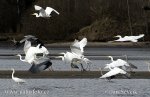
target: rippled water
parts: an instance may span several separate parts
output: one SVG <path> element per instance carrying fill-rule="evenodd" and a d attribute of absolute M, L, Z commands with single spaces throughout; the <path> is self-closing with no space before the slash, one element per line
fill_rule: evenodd
<path fill-rule="evenodd" d="M 21 85 L 16 83 L 10 79 L 0 79 L 0 96 L 3 97 L 132 97 L 149 97 L 150 93 L 150 80 L 146 79 L 114 79 L 110 82 L 106 80 L 102 79 L 24 79 L 27 81 L 26 83 Z"/>
<path fill-rule="evenodd" d="M 114 79 L 110 82 L 106 80 L 102 79 L 25 79 L 27 82 L 24 84 L 19 84 L 15 83 L 12 79 L 0 79 L 0 97 L 150 97 L 150 80 L 148 79 Z M 150 50 L 147 48 L 119 48 L 121 49 L 115 48 L 110 49 L 108 48 L 96 48 L 94 49 L 86 49 L 86 53 L 92 53 L 106 55 L 121 55 L 126 54 L 132 56 L 149 56 L 150 54 Z M 28 70 L 30 67 L 30 65 L 26 63 L 22 62 L 18 59 L 0 59 L 0 70 L 10 70 L 11 67 L 15 68 L 15 70 Z M 54 70 L 70 70 L 70 65 L 65 64 L 60 60 L 52 60 Z M 134 64 L 138 67 L 138 72 L 139 70 L 143 71 L 147 70 L 147 64 L 144 62 L 150 60 L 130 60 L 128 61 Z M 91 70 L 96 70 L 100 67 L 104 67 L 104 64 L 106 64 L 110 62 L 110 60 L 93 60 L 92 59 L 93 63 L 91 67 Z M 22 50 L 13 50 L 13 51 L 7 48 L 8 49 L 0 49 L 0 53 L 5 54 L 14 53 L 22 53 Z M 52 48 L 54 49 L 49 49 L 50 53 L 57 53 L 65 51 L 70 49 L 58 49 Z"/>
<path fill-rule="evenodd" d="M 4 60 L 0 59 L 0 70 L 11 70 L 9 69 L 13 67 L 14 68 L 16 69 L 14 70 L 27 70 L 29 69 L 31 65 L 27 63 L 23 62 L 19 60 L 10 60 L 6 59 Z M 70 67 L 70 65 L 68 64 L 66 64 L 60 60 L 52 60 L 53 65 L 53 69 L 56 70 L 71 70 Z M 146 61 L 150 61 L 148 60 L 130 60 L 132 61 L 128 61 L 130 62 L 137 66 L 139 68 L 136 70 L 141 71 L 147 71 L 148 69 L 148 64 L 147 66 Z M 93 64 L 91 66 L 91 70 L 98 70 L 99 67 L 104 67 L 105 65 L 106 64 L 112 62 L 109 60 L 92 60 Z M 86 67 L 86 65 L 83 66 Z"/>

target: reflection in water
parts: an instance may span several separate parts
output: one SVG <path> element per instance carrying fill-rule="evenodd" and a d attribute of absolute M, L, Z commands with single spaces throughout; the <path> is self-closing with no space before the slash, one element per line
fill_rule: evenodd
<path fill-rule="evenodd" d="M 50 94 L 51 96 L 52 97 L 109 97 L 107 96 L 116 97 L 129 96 L 129 95 L 133 97 L 141 97 L 146 96 L 148 97 L 150 88 L 150 84 L 149 86 L 150 80 L 148 79 L 115 79 L 111 80 L 114 82 L 110 82 L 106 80 L 98 79 L 26 79 L 28 83 L 23 85 L 14 84 L 14 82 L 9 80 L 12 80 L 10 79 L 0 79 L 0 97 L 24 97 L 38 97 L 40 96 L 45 97 L 49 97 Z"/>

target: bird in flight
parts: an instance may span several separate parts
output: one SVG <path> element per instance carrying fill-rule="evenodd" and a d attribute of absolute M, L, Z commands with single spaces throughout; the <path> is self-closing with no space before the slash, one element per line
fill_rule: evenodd
<path fill-rule="evenodd" d="M 40 12 L 38 13 L 34 13 L 31 15 L 35 15 L 37 17 L 51 17 L 51 13 L 54 12 L 59 15 L 59 12 L 51 7 L 46 7 L 45 11 L 42 7 L 41 7 L 37 5 L 34 5 L 35 10 Z"/>

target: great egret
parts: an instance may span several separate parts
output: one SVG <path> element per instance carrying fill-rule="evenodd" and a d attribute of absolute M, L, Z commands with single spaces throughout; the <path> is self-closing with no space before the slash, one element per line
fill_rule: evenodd
<path fill-rule="evenodd" d="M 110 69 L 110 71 L 100 77 L 100 78 L 104 79 L 102 78 L 107 78 L 109 80 L 115 77 L 116 75 L 121 74 L 126 75 L 128 73 L 126 71 L 117 67 L 116 67 L 112 69 Z"/>
<path fill-rule="evenodd" d="M 137 42 L 139 41 L 137 40 L 143 37 L 144 37 L 144 34 L 141 34 L 137 36 L 127 36 L 121 37 L 121 35 L 114 36 L 120 38 L 116 40 L 113 41 L 118 41 L 122 42 L 126 41 Z"/>
<path fill-rule="evenodd" d="M 15 70 L 13 69 L 15 68 L 11 68 L 12 72 L 13 70 L 12 75 L 12 80 L 18 83 L 18 84 L 21 83 L 25 83 L 26 81 L 17 77 L 14 77 Z"/>
<path fill-rule="evenodd" d="M 52 63 L 50 59 L 46 57 L 41 57 L 43 58 L 34 59 L 34 62 L 33 60 L 32 65 L 29 70 L 31 73 L 38 73 L 45 70 L 50 67 L 52 68 Z"/>
<path fill-rule="evenodd" d="M 19 56 L 21 61 L 26 62 L 28 62 L 30 65 L 34 60 L 35 58 L 36 60 L 36 55 L 39 54 L 43 53 L 43 57 L 48 54 L 49 54 L 48 50 L 43 46 L 40 48 L 39 49 L 39 45 L 35 47 L 30 47 L 27 51 L 25 57 L 25 59 L 22 59 L 22 56 L 19 54 L 18 54 L 15 56 Z"/>
<path fill-rule="evenodd" d="M 112 56 L 109 56 L 108 55 L 109 59 L 110 57 L 112 62 L 108 64 L 105 65 L 107 66 L 103 68 L 109 68 L 110 69 L 111 68 L 123 66 L 128 66 L 126 67 L 130 66 L 127 62 L 121 59 L 116 59 L 118 60 L 114 61 Z"/>
<path fill-rule="evenodd" d="M 81 65 L 81 71 L 82 70 L 86 70 L 82 67 L 84 66 L 81 64 L 81 60 L 80 56 L 78 56 L 71 52 L 68 52 L 64 53 L 60 53 L 64 55 L 63 56 L 59 56 L 56 58 L 61 58 L 63 62 L 64 60 L 65 64 L 70 64 L 71 66 L 71 68 L 78 68 L 77 63 Z"/>
<path fill-rule="evenodd" d="M 126 60 L 125 62 L 125 60 L 119 59 L 118 59 L 114 61 L 112 56 L 108 56 L 111 60 L 112 62 L 108 64 L 105 65 L 107 66 L 103 68 L 110 68 L 108 69 L 116 67 L 121 67 L 125 66 L 126 67 L 130 67 L 130 70 L 132 68 L 136 69 L 138 68 L 134 65 L 128 62 L 127 63 L 128 59 L 127 61 L 127 56 L 125 54 Z"/>
<path fill-rule="evenodd" d="M 42 7 L 41 7 L 37 5 L 34 5 L 35 10 L 40 12 L 38 13 L 34 13 L 31 15 L 35 15 L 37 17 L 51 17 L 51 14 L 54 10 L 55 13 L 59 15 L 59 12 L 54 9 L 50 7 L 46 7 L 45 11 Z"/>

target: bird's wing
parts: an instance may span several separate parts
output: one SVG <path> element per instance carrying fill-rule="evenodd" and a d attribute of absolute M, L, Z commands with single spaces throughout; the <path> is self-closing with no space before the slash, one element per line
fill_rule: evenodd
<path fill-rule="evenodd" d="M 53 9 L 54 12 L 59 15 L 60 14 L 57 10 Z"/>
<path fill-rule="evenodd" d="M 17 77 L 15 77 L 15 80 L 18 82 L 22 82 L 22 83 L 26 82 L 26 81 Z"/>
<path fill-rule="evenodd" d="M 137 36 L 132 36 L 133 39 L 137 39 L 136 40 L 141 38 L 144 37 L 144 34 L 141 34 Z"/>
<path fill-rule="evenodd" d="M 26 54 L 28 50 L 31 46 L 31 42 L 27 40 L 26 39 L 24 46 L 24 50 L 25 54 Z"/>
<path fill-rule="evenodd" d="M 78 40 L 76 40 L 71 44 L 70 49 L 72 50 L 70 51 L 79 55 L 82 55 L 83 53 L 80 48 L 80 44 Z"/>
<path fill-rule="evenodd" d="M 32 38 L 34 38 L 36 37 L 31 35 L 28 35 L 24 36 L 24 37 L 21 41 L 20 39 L 20 43 L 24 43 L 27 39 L 28 40 Z"/>
<path fill-rule="evenodd" d="M 50 7 L 46 7 L 45 11 L 47 15 L 50 15 L 53 10 L 54 9 Z"/>
<path fill-rule="evenodd" d="M 88 58 L 85 58 L 83 59 L 86 64 L 92 64 L 92 60 L 91 62 Z"/>
<path fill-rule="evenodd" d="M 59 14 L 59 12 L 54 9 L 50 7 L 46 7 L 45 11 L 49 16 L 53 10 L 56 14 Z"/>
<path fill-rule="evenodd" d="M 83 47 L 85 47 L 87 44 L 87 38 L 83 38 L 80 42 L 80 46 Z"/>
<path fill-rule="evenodd" d="M 43 9 L 43 8 L 37 5 L 34 5 L 35 10 L 38 10 L 36 11 Z"/>
<path fill-rule="evenodd" d="M 125 71 L 121 69 L 116 67 L 116 68 L 113 69 L 100 77 L 101 78 L 105 78 L 110 77 L 116 75 L 120 73 L 122 74 L 126 74 L 126 71 Z"/>
<path fill-rule="evenodd" d="M 41 58 L 37 60 L 33 62 L 32 65 L 29 70 L 31 73 L 37 73 L 43 71 L 48 68 L 52 65 L 52 63 L 49 58 L 44 59 L 46 58 Z M 40 62 L 35 62 L 38 61 Z"/>
<path fill-rule="evenodd" d="M 131 63 L 129 63 L 130 67 L 136 69 L 137 69 L 139 68 Z"/>

